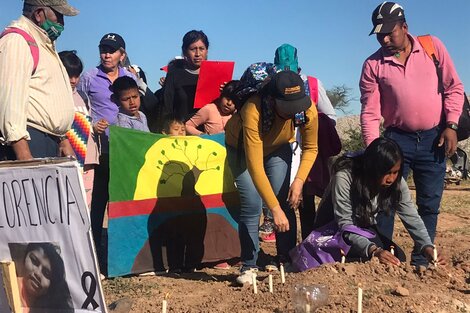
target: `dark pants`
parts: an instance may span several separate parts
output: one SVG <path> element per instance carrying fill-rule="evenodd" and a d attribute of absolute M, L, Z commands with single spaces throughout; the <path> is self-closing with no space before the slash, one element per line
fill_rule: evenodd
<path fill-rule="evenodd" d="M 314 227 L 314 223 L 316 215 L 315 208 L 315 196 L 306 193 L 304 186 L 303 193 L 303 202 L 299 209 L 301 231 L 302 241 L 313 231 Z"/>
<path fill-rule="evenodd" d="M 28 126 L 27 130 L 30 135 L 31 140 L 28 141 L 29 148 L 31 153 L 34 158 L 57 157 L 59 156 L 59 138 L 55 136 L 45 133 L 36 129 L 32 127 Z M 17 159 L 12 147 L 10 146 L 1 146 L 0 151 L 0 160 L 15 160 Z"/>
<path fill-rule="evenodd" d="M 109 154 L 102 154 L 99 159 L 100 163 L 95 169 L 92 197 L 91 210 L 90 214 L 91 218 L 91 222 L 92 232 L 96 248 L 99 258 L 102 257 L 105 247 L 102 246 L 102 233 L 104 216 L 109 197 L 108 187 L 109 179 Z"/>
<path fill-rule="evenodd" d="M 416 188 L 416 201 L 418 208 L 418 212 L 422 219 L 428 232 L 431 241 L 434 242 L 441 199 L 444 186 L 444 180 L 446 165 L 445 153 L 444 148 L 438 148 L 437 145 L 441 133 L 438 127 L 429 130 L 411 133 L 394 128 L 389 128 L 384 132 L 385 137 L 392 139 L 397 142 L 403 152 L 404 159 L 403 170 L 403 177 L 406 179 L 411 168 L 413 172 L 413 178 Z M 379 214 L 377 218 L 377 224 L 386 237 L 392 238 L 393 232 L 395 211 L 391 210 L 391 217 L 384 214 Z M 411 264 L 416 266 L 421 265 L 427 265 L 428 261 L 415 246 L 412 253 Z"/>

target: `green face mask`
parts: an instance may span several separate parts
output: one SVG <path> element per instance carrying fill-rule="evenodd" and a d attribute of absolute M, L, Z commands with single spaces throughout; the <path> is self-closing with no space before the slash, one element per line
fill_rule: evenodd
<path fill-rule="evenodd" d="M 41 23 L 41 28 L 45 30 L 47 34 L 51 41 L 55 41 L 61 34 L 61 33 L 64 29 L 64 25 L 63 27 L 61 24 L 50 21 L 52 20 L 46 19 L 46 20 L 42 25 Z"/>

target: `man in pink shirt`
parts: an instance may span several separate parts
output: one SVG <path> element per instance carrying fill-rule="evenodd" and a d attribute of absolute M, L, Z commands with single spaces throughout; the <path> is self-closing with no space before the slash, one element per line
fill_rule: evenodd
<path fill-rule="evenodd" d="M 444 186 L 445 164 L 446 158 L 455 152 L 457 145 L 457 125 L 462 108 L 464 90 L 447 50 L 438 38 L 432 37 L 442 72 L 443 82 L 443 91 L 438 90 L 438 79 L 434 63 L 428 56 L 416 38 L 409 33 L 403 9 L 398 3 L 384 2 L 375 9 L 372 15 L 373 29 L 370 34 L 375 34 L 381 47 L 364 62 L 360 82 L 362 108 L 361 113 L 361 122 L 362 134 L 367 145 L 380 135 L 379 128 L 382 116 L 384 121 L 384 136 L 394 140 L 401 146 L 404 156 L 403 176 L 405 180 L 411 168 L 417 192 L 416 199 L 419 213 L 425 224 L 432 242 L 434 241 L 441 198 Z M 377 221 L 383 229 L 388 229 L 385 235 L 391 238 L 393 234 L 394 218 L 394 210 L 390 216 L 378 216 Z M 412 255 L 412 265 L 427 265 L 427 260 L 415 249 Z"/>

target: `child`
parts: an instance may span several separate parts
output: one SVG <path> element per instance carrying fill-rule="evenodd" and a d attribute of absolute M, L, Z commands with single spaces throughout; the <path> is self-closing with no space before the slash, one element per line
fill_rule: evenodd
<path fill-rule="evenodd" d="M 112 86 L 113 95 L 111 100 L 119 106 L 119 113 L 118 113 L 116 125 L 121 127 L 134 129 L 146 132 L 149 132 L 147 121 L 145 114 L 140 111 L 140 95 L 138 86 L 136 82 L 132 77 L 124 76 L 115 80 Z"/>
<path fill-rule="evenodd" d="M 166 117 L 163 123 L 163 126 L 162 133 L 171 136 L 186 136 L 186 130 L 184 122 L 180 119 L 175 116 L 171 115 Z"/>
<path fill-rule="evenodd" d="M 89 101 L 88 96 L 84 93 L 77 91 L 77 85 L 79 82 L 79 77 L 83 70 L 83 65 L 79 57 L 77 56 L 75 51 L 61 51 L 59 56 L 68 74 L 73 93 L 74 104 L 76 113 L 79 113 L 89 117 Z M 100 122 L 92 126 L 87 142 L 83 176 L 84 186 L 86 193 L 88 207 L 91 207 L 94 173 L 94 168 L 96 164 L 99 164 L 99 150 L 94 133 L 100 133 L 101 131 Z M 78 157 L 79 151 L 75 151 Z"/>
<path fill-rule="evenodd" d="M 224 132 L 225 125 L 235 111 L 235 105 L 233 101 L 235 97 L 234 93 L 238 86 L 239 81 L 235 80 L 232 80 L 224 86 L 219 97 L 212 103 L 207 104 L 186 122 L 186 128 L 188 133 L 192 135 L 200 135 L 205 133 L 210 135 Z M 199 125 L 204 125 L 204 132 L 197 129 Z"/>
<path fill-rule="evenodd" d="M 352 157 L 344 156 L 338 159 L 333 166 L 333 173 L 332 178 L 317 212 L 316 227 L 320 227 L 334 218 L 340 227 L 352 224 L 373 231 L 377 236 L 370 240 L 357 234 L 347 232 L 343 235 L 347 243 L 351 245 L 351 249 L 348 254 L 348 258 L 366 260 L 376 256 L 381 263 L 398 265 L 406 259 L 404 252 L 389 238 L 382 235 L 381 225 L 376 221 L 376 217 L 379 212 L 389 212 L 391 208 L 395 209 L 419 250 L 429 261 L 433 261 L 433 245 L 423 222 L 418 214 L 411 198 L 410 192 L 406 183 L 402 176 L 403 156 L 399 147 L 393 140 L 385 138 L 376 138 L 366 149 L 363 153 Z M 438 256 L 437 263 L 442 265 L 446 264 L 445 258 Z M 390 246 L 394 246 L 395 256 L 390 251 Z"/>

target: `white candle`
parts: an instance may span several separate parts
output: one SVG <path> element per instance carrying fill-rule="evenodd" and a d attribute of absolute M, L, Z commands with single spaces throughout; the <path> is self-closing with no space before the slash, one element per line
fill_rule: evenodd
<path fill-rule="evenodd" d="M 273 293 L 273 279 L 272 274 L 269 274 L 268 278 L 269 286 L 269 292 L 272 293 Z"/>
<path fill-rule="evenodd" d="M 390 246 L 390 251 L 392 255 L 396 255 L 394 253 L 394 246 L 392 246 L 394 245 Z"/>
<path fill-rule="evenodd" d="M 282 284 L 285 284 L 285 275 L 284 268 L 283 264 L 280 264 L 281 281 Z"/>
<path fill-rule="evenodd" d="M 433 249 L 433 260 L 436 267 L 437 267 L 438 263 L 438 256 L 436 246 L 434 246 Z"/>
<path fill-rule="evenodd" d="M 358 307 L 357 311 L 358 313 L 362 313 L 362 305 L 363 291 L 361 287 L 363 286 L 359 283 L 358 286 Z"/>
<path fill-rule="evenodd" d="M 162 303 L 162 313 L 167 313 L 167 300 L 163 300 Z"/>
<path fill-rule="evenodd" d="M 252 275 L 252 281 L 254 294 L 255 294 L 259 293 L 257 291 L 257 286 L 256 273 L 253 272 Z"/>
<path fill-rule="evenodd" d="M 341 248 L 341 263 L 344 264 L 346 259 L 345 256 L 344 252 Z"/>
<path fill-rule="evenodd" d="M 311 307 L 309 303 L 308 302 L 305 306 L 305 313 L 311 313 Z"/>

